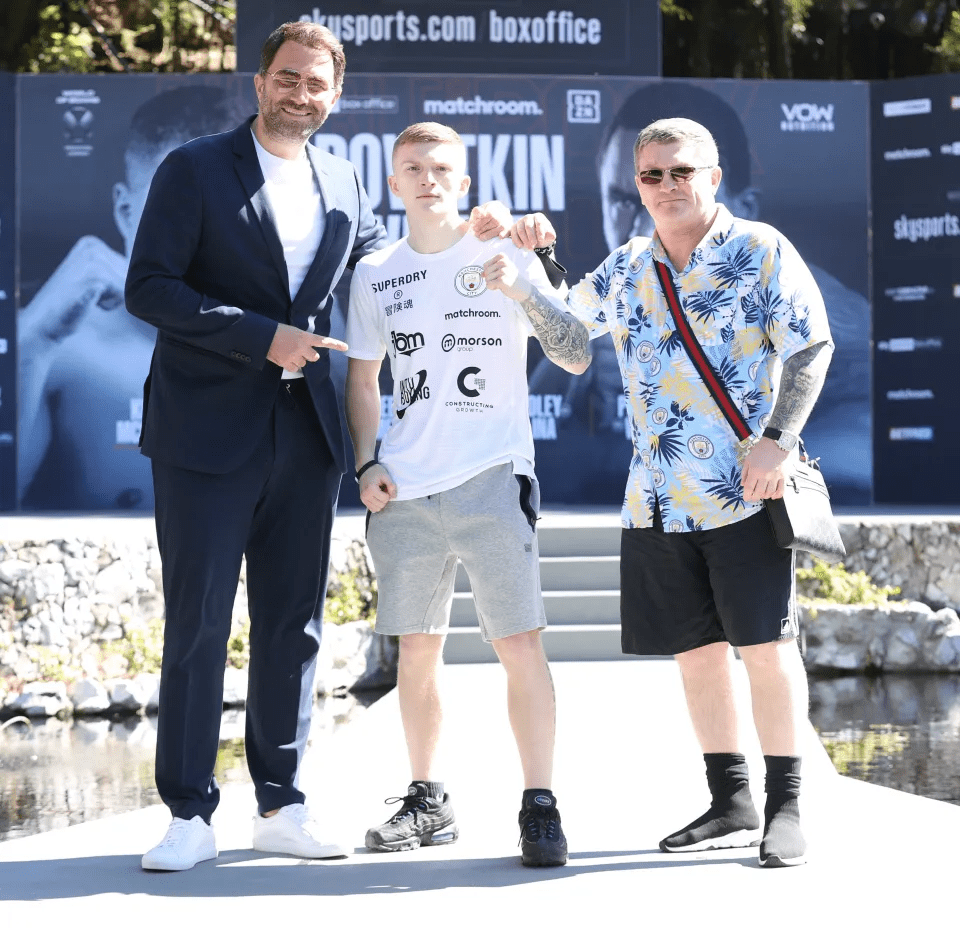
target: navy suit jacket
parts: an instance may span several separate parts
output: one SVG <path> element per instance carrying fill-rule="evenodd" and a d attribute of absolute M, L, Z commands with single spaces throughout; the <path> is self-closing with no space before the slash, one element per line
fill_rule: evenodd
<path fill-rule="evenodd" d="M 127 310 L 159 330 L 145 386 L 141 445 L 144 455 L 172 465 L 211 474 L 227 473 L 244 463 L 264 434 L 280 386 L 282 369 L 265 358 L 279 322 L 293 325 L 323 335 L 329 334 L 334 289 L 343 274 L 362 257 L 384 245 L 385 231 L 373 212 L 352 164 L 307 144 L 307 151 L 322 192 L 327 222 L 316 256 L 294 300 L 290 298 L 286 265 L 251 133 L 252 118 L 233 131 L 193 140 L 171 152 L 161 163 L 152 182 L 132 252 L 125 293 Z M 331 380 L 328 350 L 318 349 L 320 357 L 303 371 L 334 461 L 342 472 L 346 467 L 340 409 Z"/>

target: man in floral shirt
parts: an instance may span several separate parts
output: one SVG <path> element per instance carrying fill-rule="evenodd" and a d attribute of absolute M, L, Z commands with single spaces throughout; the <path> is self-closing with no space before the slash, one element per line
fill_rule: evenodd
<path fill-rule="evenodd" d="M 747 766 L 738 741 L 738 719 L 731 678 L 733 647 L 738 648 L 750 679 L 754 720 L 766 762 L 766 798 L 760 857 L 761 866 L 788 866 L 805 861 L 806 844 L 799 826 L 800 746 L 808 705 L 805 670 L 795 640 L 798 633 L 792 552 L 777 548 L 761 500 L 780 497 L 796 440 L 820 392 L 833 348 L 823 299 L 808 269 L 790 243 L 769 225 L 737 219 L 714 199 L 722 176 L 715 141 L 703 126 L 687 119 L 657 120 L 641 132 L 634 147 L 637 189 L 657 229 L 652 241 L 632 239 L 571 290 L 567 303 L 595 338 L 609 333 L 615 346 L 632 422 L 634 452 L 622 512 L 621 586 L 623 651 L 638 654 L 674 654 L 681 670 L 689 710 L 704 756 L 712 801 L 709 811 L 659 844 L 665 852 L 757 845 L 760 821 L 749 790 Z M 732 400 L 754 432 L 740 443 L 682 346 L 656 273 L 656 260 L 669 268 L 685 317 Z"/>
<path fill-rule="evenodd" d="M 659 843 L 666 852 L 760 845 L 759 864 L 770 868 L 804 863 L 807 846 L 799 825 L 800 747 L 808 706 L 806 676 L 798 646 L 793 552 L 777 547 L 761 500 L 781 497 L 799 435 L 823 385 L 833 348 L 823 300 L 812 276 L 792 245 L 770 225 L 737 219 L 715 199 L 722 175 L 715 141 L 705 127 L 688 119 L 665 119 L 642 130 L 634 146 L 637 189 L 656 227 L 653 240 L 632 238 L 571 290 L 566 302 L 594 339 L 609 334 L 615 347 L 632 424 L 633 454 L 622 512 L 621 573 L 622 646 L 625 653 L 674 655 L 680 667 L 690 715 L 704 756 L 712 802 L 706 813 Z M 740 443 L 694 366 L 679 337 L 656 273 L 655 261 L 667 266 L 685 317 L 736 407 L 754 432 Z M 731 674 L 736 646 L 750 679 L 754 721 L 767 766 L 763 829 L 751 797 Z"/>

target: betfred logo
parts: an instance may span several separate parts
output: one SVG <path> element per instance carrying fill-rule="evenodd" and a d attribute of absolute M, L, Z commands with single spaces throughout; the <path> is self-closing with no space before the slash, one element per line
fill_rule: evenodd
<path fill-rule="evenodd" d="M 831 132 L 835 130 L 833 104 L 823 105 L 808 103 L 796 103 L 791 105 L 781 104 L 781 109 L 785 118 L 780 125 L 782 132 Z"/>

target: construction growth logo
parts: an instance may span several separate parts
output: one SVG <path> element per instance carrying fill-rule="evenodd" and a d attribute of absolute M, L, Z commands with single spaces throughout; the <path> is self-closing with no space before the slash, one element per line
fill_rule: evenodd
<path fill-rule="evenodd" d="M 457 378 L 457 386 L 460 393 L 468 399 L 464 400 L 448 400 L 445 405 L 460 413 L 481 413 L 494 407 L 490 404 L 478 399 L 486 387 L 485 379 L 480 377 L 481 369 L 474 366 L 462 369 Z"/>
<path fill-rule="evenodd" d="M 469 367 L 462 370 L 458 377 L 457 382 L 458 388 L 462 394 L 468 397 L 477 397 L 485 387 L 485 380 L 478 378 L 477 375 L 480 374 L 480 368 L 474 367 Z"/>

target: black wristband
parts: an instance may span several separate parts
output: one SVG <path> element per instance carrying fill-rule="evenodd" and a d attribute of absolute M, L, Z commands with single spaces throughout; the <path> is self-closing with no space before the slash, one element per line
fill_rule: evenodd
<path fill-rule="evenodd" d="M 356 472 L 355 477 L 358 484 L 362 475 L 369 469 L 378 463 L 377 459 L 375 458 L 362 465 Z"/>

